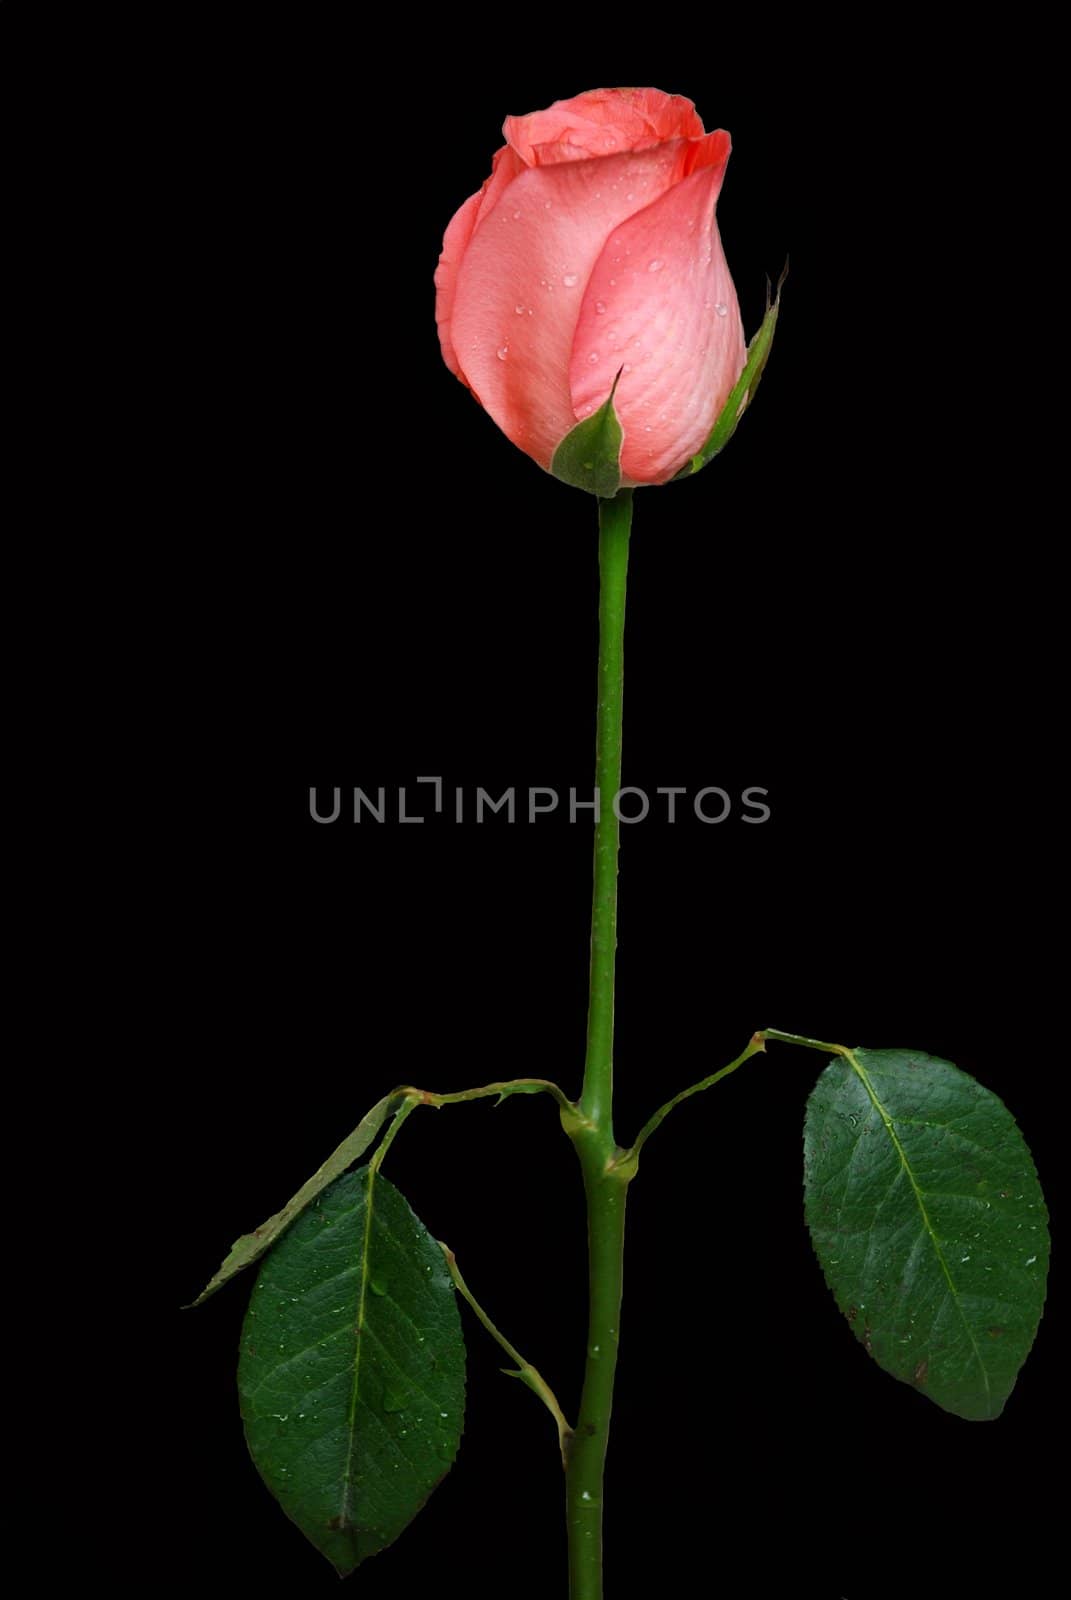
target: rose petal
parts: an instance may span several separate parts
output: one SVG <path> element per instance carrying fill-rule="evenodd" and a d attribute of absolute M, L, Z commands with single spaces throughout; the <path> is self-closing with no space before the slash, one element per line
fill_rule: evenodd
<path fill-rule="evenodd" d="M 503 146 L 495 153 L 491 174 L 478 192 L 465 201 L 448 225 L 434 279 L 436 287 L 436 318 L 443 356 L 449 369 L 465 383 L 454 348 L 451 332 L 451 324 L 458 269 L 473 232 L 481 219 L 494 205 L 513 178 L 524 169 L 524 162 L 507 146 Z"/>
<path fill-rule="evenodd" d="M 641 205 L 663 195 L 691 171 L 706 141 L 674 140 L 641 152 L 579 162 L 569 162 L 523 171 L 475 228 L 463 256 L 454 289 L 450 337 L 461 371 L 485 408 L 512 441 L 547 468 L 558 443 L 577 421 L 570 390 L 570 358 L 585 286 L 609 236 Z M 602 366 L 604 400 L 613 375 L 607 361 Z"/>
<path fill-rule="evenodd" d="M 557 102 L 545 110 L 507 118 L 503 130 L 508 143 L 529 167 L 644 149 L 657 142 L 703 137 L 703 124 L 690 100 L 654 89 L 602 89 Z"/>
<path fill-rule="evenodd" d="M 596 264 L 583 297 L 570 364 L 571 400 L 578 416 L 588 414 L 605 401 L 614 375 L 622 370 L 614 402 L 624 433 L 622 475 L 631 483 L 662 483 L 672 476 L 705 441 L 745 361 L 745 342 L 738 304 L 716 225 L 715 207 L 730 149 L 729 135 L 719 131 L 702 141 L 705 165 L 616 228 Z"/>

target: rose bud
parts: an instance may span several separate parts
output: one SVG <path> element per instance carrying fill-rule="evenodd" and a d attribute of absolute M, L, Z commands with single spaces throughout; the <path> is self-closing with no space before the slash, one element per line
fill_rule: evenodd
<path fill-rule="evenodd" d="M 436 316 L 444 360 L 513 442 L 549 471 L 602 495 L 621 487 L 660 483 L 702 465 L 724 443 L 755 386 L 772 337 L 776 305 L 747 353 L 738 302 L 717 229 L 715 209 L 730 151 L 730 136 L 721 130 L 706 134 L 691 101 L 653 89 L 596 90 L 504 122 L 506 145 L 494 155 L 491 176 L 454 216 L 446 232 L 436 275 Z"/>

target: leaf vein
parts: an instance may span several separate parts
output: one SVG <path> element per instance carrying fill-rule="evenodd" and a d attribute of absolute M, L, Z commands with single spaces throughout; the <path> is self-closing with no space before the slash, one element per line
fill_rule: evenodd
<path fill-rule="evenodd" d="M 365 1225 L 359 1262 L 361 1276 L 357 1312 L 353 1382 L 347 1420 L 347 1448 L 341 1500 L 340 1515 L 343 1525 L 350 1520 L 349 1514 L 354 1458 L 356 1450 L 356 1415 L 359 1391 L 361 1344 L 364 1325 L 368 1286 L 368 1270 L 373 1212 L 373 1194 L 375 1179 L 375 1166 L 368 1166 Z"/>
<path fill-rule="evenodd" d="M 246 1391 L 247 1399 L 252 1400 L 266 1384 L 291 1365 L 312 1350 L 317 1349 L 345 1333 L 349 1333 L 349 1328 L 342 1327 L 294 1353 L 272 1367 L 251 1390 Z"/>
<path fill-rule="evenodd" d="M 407 1387 L 413 1389 L 421 1395 L 433 1406 L 437 1408 L 441 1405 L 441 1398 L 432 1395 L 411 1377 L 409 1372 L 399 1363 L 376 1329 L 372 1324 L 368 1324 L 365 1331 L 369 1335 L 374 1338 L 386 1356 L 391 1365 L 404 1381 Z"/>
<path fill-rule="evenodd" d="M 889 1137 L 895 1148 L 913 1190 L 923 1223 L 946 1281 L 953 1301 L 961 1318 L 984 1382 L 987 1400 L 991 1410 L 991 1392 L 989 1375 L 973 1332 L 963 1307 L 938 1237 L 930 1220 L 925 1203 L 925 1194 L 917 1180 L 895 1128 L 894 1121 L 875 1091 L 868 1073 L 853 1051 L 845 1049 L 843 1053 L 862 1083 L 875 1108 L 881 1117 Z"/>

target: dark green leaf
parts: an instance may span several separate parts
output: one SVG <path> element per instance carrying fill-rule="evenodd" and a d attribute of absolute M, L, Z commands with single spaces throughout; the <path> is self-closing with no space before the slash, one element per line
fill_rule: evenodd
<path fill-rule="evenodd" d="M 256 1467 L 285 1511 L 343 1576 L 390 1543 L 406 1528 L 455 1458 L 462 1430 L 464 1402 L 464 1346 L 455 1294 L 442 1251 L 389 1181 L 366 1167 L 335 1182 L 281 1240 L 260 1270 L 242 1332 L 238 1385 L 246 1436 Z"/>
<path fill-rule="evenodd" d="M 618 372 L 606 403 L 590 417 L 577 424 L 558 445 L 552 460 L 551 473 L 560 480 L 605 499 L 614 498 L 621 484 L 620 457 L 623 434 L 613 405 L 614 395 L 620 376 Z"/>
<path fill-rule="evenodd" d="M 359 1158 L 370 1145 L 380 1130 L 396 1097 L 392 1094 L 381 1099 L 285 1206 L 254 1231 L 236 1240 L 220 1268 L 191 1305 L 197 1306 L 211 1296 L 233 1276 L 260 1257 L 323 1190 Z"/>
<path fill-rule="evenodd" d="M 981 1420 L 999 1416 L 1033 1341 L 1043 1307 L 1049 1247 L 1045 1205 L 1031 1157 L 1011 1114 L 996 1096 L 948 1062 L 919 1053 L 855 1049 L 830 1062 L 809 1098 L 805 1128 L 805 1207 L 808 1226 L 828 1284 L 857 1337 L 881 1367 L 962 1418 Z"/>
<path fill-rule="evenodd" d="M 744 368 L 704 445 L 686 466 L 677 473 L 675 480 L 694 475 L 725 447 L 735 430 L 742 415 L 754 399 L 771 349 L 779 312 L 780 292 L 788 271 L 787 262 L 779 280 L 773 303 L 769 302 L 769 283 L 767 279 L 767 311 L 759 329 L 749 344 Z"/>

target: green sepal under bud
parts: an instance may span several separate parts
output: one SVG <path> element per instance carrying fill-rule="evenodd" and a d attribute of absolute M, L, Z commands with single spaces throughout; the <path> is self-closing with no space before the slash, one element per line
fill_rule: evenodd
<path fill-rule="evenodd" d="M 612 499 L 621 486 L 620 458 L 623 434 L 613 403 L 615 393 L 621 374 L 619 369 L 606 403 L 596 412 L 576 425 L 561 441 L 555 450 L 550 469 L 552 474 L 563 482 L 591 493 L 602 499 Z"/>
<path fill-rule="evenodd" d="M 778 281 L 772 304 L 770 297 L 770 285 L 767 279 L 766 311 L 762 324 L 749 344 L 745 365 L 708 438 L 700 450 L 672 481 L 676 481 L 694 475 L 725 447 L 735 430 L 741 417 L 754 398 L 772 345 L 779 309 L 780 293 L 788 271 L 787 261 Z"/>

